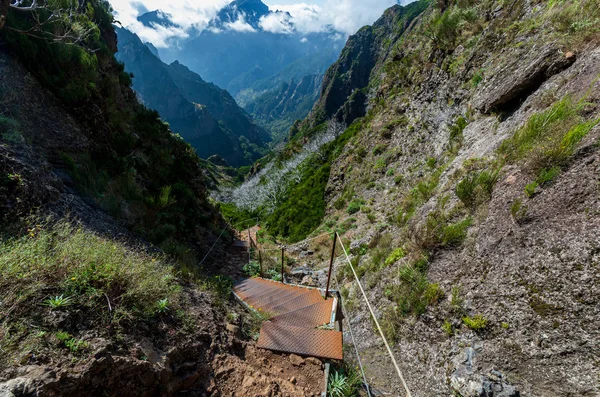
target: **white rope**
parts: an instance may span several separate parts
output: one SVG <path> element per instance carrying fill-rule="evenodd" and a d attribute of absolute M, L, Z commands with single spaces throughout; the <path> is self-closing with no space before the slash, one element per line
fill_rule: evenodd
<path fill-rule="evenodd" d="M 325 233 L 309 239 L 306 239 L 301 242 L 289 245 L 287 246 L 290 247 L 299 246 L 311 241 L 327 236 L 331 237 L 331 233 Z"/>
<path fill-rule="evenodd" d="M 385 337 L 375 314 L 371 306 L 364 290 L 357 275 L 348 255 L 344 245 L 340 237 L 336 232 L 337 238 L 342 246 L 347 261 L 350 266 L 358 285 L 363 296 L 374 321 L 389 354 L 395 367 L 399 377 L 407 393 L 407 397 L 413 397 L 409 389 L 402 373 L 397 363 L 393 353 Z"/>
<path fill-rule="evenodd" d="M 357 346 L 354 336 L 350 320 L 348 316 L 348 325 L 352 341 L 354 347 L 358 362 L 362 375 L 364 384 L 367 389 L 368 396 L 371 397 L 370 387 L 367 381 L 365 373 Z M 346 312 L 341 294 L 340 295 L 340 301 L 342 312 L 342 316 Z M 339 291 L 339 286 L 337 281 L 334 277 L 334 281 Z"/>

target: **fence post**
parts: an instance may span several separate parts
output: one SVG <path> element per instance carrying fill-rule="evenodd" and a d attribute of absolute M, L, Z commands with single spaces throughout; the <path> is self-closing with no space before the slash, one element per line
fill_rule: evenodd
<path fill-rule="evenodd" d="M 333 245 L 332 249 L 328 276 L 325 295 L 325 300 L 327 299 L 329 292 L 330 282 L 332 274 L 332 269 L 334 261 L 336 244 L 337 236 L 337 232 L 334 232 L 333 239 Z"/>
<path fill-rule="evenodd" d="M 248 245 L 249 263 L 251 262 L 251 248 L 252 242 L 250 232 L 250 228 L 248 228 Z"/>
<path fill-rule="evenodd" d="M 260 273 L 259 273 L 261 278 L 264 278 L 263 272 L 262 261 L 261 251 L 259 248 L 258 253 L 259 259 Z"/>
<path fill-rule="evenodd" d="M 281 270 L 282 282 L 284 285 L 284 254 L 285 250 L 286 249 L 282 248 L 281 253 Z"/>

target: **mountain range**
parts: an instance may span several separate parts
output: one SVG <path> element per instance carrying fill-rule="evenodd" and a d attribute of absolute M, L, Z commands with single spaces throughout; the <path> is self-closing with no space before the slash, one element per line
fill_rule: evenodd
<path fill-rule="evenodd" d="M 280 11 L 273 11 L 260 0 L 235 0 L 220 10 L 204 30 L 200 31 L 194 27 L 187 30 L 188 38 L 170 38 L 168 48 L 157 48 L 148 43 L 153 54 L 169 64 L 176 60 L 207 80 L 226 90 L 277 140 L 282 140 L 295 120 L 305 118 L 320 94 L 320 84 L 306 84 L 307 81 L 320 81 L 330 65 L 336 61 L 345 41 L 345 36 L 328 26 L 323 32 L 303 33 L 295 26 L 289 13 Z M 148 28 L 182 28 L 173 22 L 171 15 L 160 10 L 155 10 L 138 16 L 138 21 Z M 279 103 L 278 109 L 288 108 L 284 115 L 273 109 L 265 110 L 264 103 Z M 301 106 L 291 111 L 286 103 L 294 103 Z M 281 95 L 286 92 L 295 96 L 286 100 Z M 293 91 L 289 86 L 297 86 Z"/>

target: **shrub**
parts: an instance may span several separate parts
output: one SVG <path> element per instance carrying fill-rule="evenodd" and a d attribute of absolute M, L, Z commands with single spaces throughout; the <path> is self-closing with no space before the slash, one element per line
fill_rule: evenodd
<path fill-rule="evenodd" d="M 351 215 L 356 213 L 359 211 L 360 211 L 362 204 L 360 201 L 352 201 L 347 208 L 347 213 Z"/>
<path fill-rule="evenodd" d="M 406 256 L 406 252 L 401 248 L 397 248 L 386 258 L 385 263 L 386 266 L 389 266 L 393 264 Z"/>
<path fill-rule="evenodd" d="M 404 180 L 404 176 L 402 175 L 396 175 L 394 178 L 394 183 L 397 185 L 401 184 Z"/>
<path fill-rule="evenodd" d="M 474 74 L 471 79 L 471 86 L 474 88 L 478 87 L 478 86 L 483 80 L 483 71 L 482 69 L 478 69 Z"/>
<path fill-rule="evenodd" d="M 451 299 L 450 303 L 454 311 L 459 313 L 463 311 L 463 306 L 464 300 L 461 295 L 461 291 L 459 286 L 454 286 L 451 290 Z"/>
<path fill-rule="evenodd" d="M 464 220 L 453 224 L 449 224 L 443 227 L 439 238 L 442 247 L 451 246 L 460 246 L 466 237 L 467 235 L 467 229 L 471 226 L 472 222 L 471 217 Z"/>
<path fill-rule="evenodd" d="M 442 326 L 442 328 L 446 333 L 447 335 L 452 336 L 454 332 L 453 329 L 452 323 L 448 320 L 445 320 Z"/>
<path fill-rule="evenodd" d="M 425 312 L 427 307 L 437 303 L 443 296 L 443 292 L 438 284 L 432 284 L 428 282 L 425 274 L 411 266 L 404 266 L 399 269 L 400 284 L 392 285 L 386 288 L 385 293 L 387 297 L 396 303 L 396 310 L 388 315 L 396 317 L 396 319 L 388 317 L 388 321 L 398 321 L 397 315 L 404 317 L 411 315 L 419 316 Z"/>
<path fill-rule="evenodd" d="M 437 163 L 437 159 L 433 157 L 427 159 L 426 164 L 431 170 L 435 169 Z"/>
<path fill-rule="evenodd" d="M 385 144 L 379 144 L 373 149 L 372 153 L 376 156 L 381 154 L 385 152 L 387 148 L 387 145 Z"/>
<path fill-rule="evenodd" d="M 388 162 L 386 157 L 382 157 L 376 160 L 374 167 L 374 171 L 381 171 L 387 168 L 387 164 Z"/>
<path fill-rule="evenodd" d="M 480 331 L 486 328 L 488 322 L 489 321 L 480 314 L 478 314 L 473 317 L 470 317 L 466 316 L 462 318 L 463 323 L 469 328 L 475 331 Z"/>
<path fill-rule="evenodd" d="M 339 210 L 343 209 L 346 204 L 346 200 L 342 197 L 341 197 L 334 201 L 334 208 L 338 210 Z"/>
<path fill-rule="evenodd" d="M 250 277 L 256 277 L 261 274 L 260 273 L 260 265 L 258 262 L 254 261 L 250 261 L 250 262 L 246 264 L 243 267 L 243 273 Z"/>
<path fill-rule="evenodd" d="M 538 183 L 534 181 L 526 185 L 524 191 L 527 196 L 527 197 L 532 198 L 536 193 L 538 187 L 539 187 Z"/>
<path fill-rule="evenodd" d="M 524 222 L 526 220 L 527 216 L 528 207 L 525 205 L 524 206 L 522 200 L 519 198 L 515 200 L 511 206 L 510 212 L 512 217 L 515 222 L 515 223 L 520 224 Z"/>
<path fill-rule="evenodd" d="M 0 139 L 6 142 L 13 144 L 18 144 L 23 142 L 24 140 L 19 130 L 19 124 L 14 120 L 10 118 L 0 115 Z"/>
<path fill-rule="evenodd" d="M 456 195 L 463 203 L 467 208 L 474 208 L 490 199 L 493 191 L 493 189 L 499 178 L 500 169 L 493 171 L 470 172 L 467 176 L 458 183 L 455 190 Z"/>
<path fill-rule="evenodd" d="M 541 169 L 536 180 L 539 186 L 543 187 L 546 186 L 552 182 L 560 173 L 560 168 L 558 167 L 553 167 L 549 169 Z"/>

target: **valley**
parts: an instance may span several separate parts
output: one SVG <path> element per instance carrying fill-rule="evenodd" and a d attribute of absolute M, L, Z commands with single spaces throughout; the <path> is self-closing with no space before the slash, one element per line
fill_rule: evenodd
<path fill-rule="evenodd" d="M 348 396 L 390 395 L 488 397 L 600 395 L 600 14 L 595 0 L 423 0 L 384 4 L 371 24 L 348 33 L 336 18 L 322 22 L 332 4 L 277 6 L 257 0 L 224 1 L 202 13 L 188 9 L 186 19 L 172 7 L 153 11 L 147 2 L 126 25 L 114 16 L 124 16 L 122 4 L 93 0 L 66 5 L 0 0 L 0 396 Z M 301 327 L 310 335 L 342 336 L 343 360 L 303 356 L 304 337 L 275 349 Z M 335 316 L 314 315 L 315 304 Z"/>

